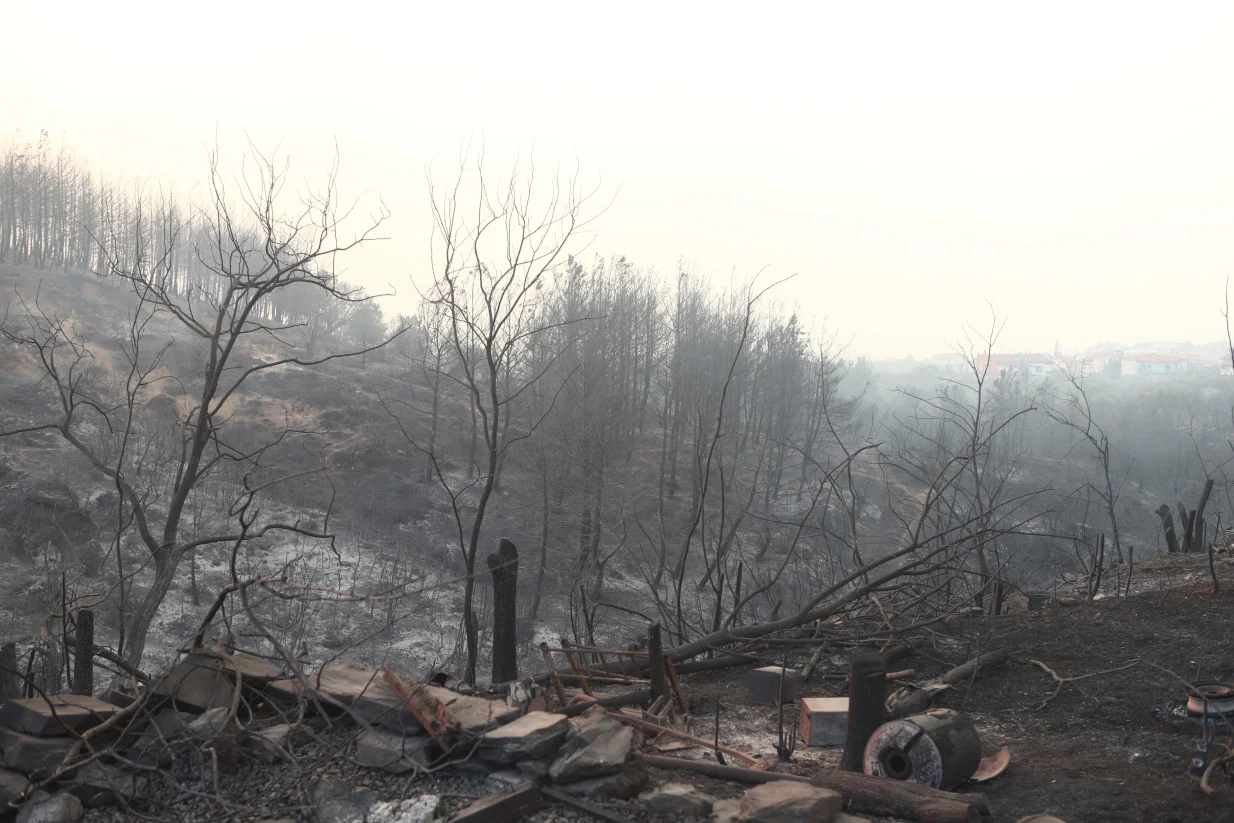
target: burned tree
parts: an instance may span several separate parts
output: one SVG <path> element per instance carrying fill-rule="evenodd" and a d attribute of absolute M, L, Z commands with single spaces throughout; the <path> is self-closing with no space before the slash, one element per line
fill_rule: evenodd
<path fill-rule="evenodd" d="M 473 611 L 476 563 L 482 529 L 503 458 L 512 445 L 534 433 L 548 411 L 515 433 L 507 425 L 515 403 L 547 374 L 556 357 L 535 368 L 527 367 L 527 349 L 537 338 L 581 321 L 579 317 L 547 322 L 540 308 L 543 293 L 567 259 L 568 250 L 595 216 L 588 211 L 595 192 L 583 192 L 576 175 L 554 179 L 540 189 L 533 168 L 521 177 L 517 171 L 496 188 L 487 178 L 482 155 L 475 161 L 473 181 L 468 179 L 464 168 L 450 187 L 444 190 L 429 179 L 434 225 L 434 267 L 436 278 L 425 298 L 443 317 L 457 373 L 447 376 L 468 394 L 482 445 L 478 497 L 465 515 L 455 504 L 454 509 L 465 573 L 463 615 L 466 652 L 465 681 L 475 682 L 479 643 L 477 619 Z M 460 500 L 434 458 L 435 473 L 455 502 Z M 462 189 L 470 182 L 473 200 L 468 202 Z"/>
<path fill-rule="evenodd" d="M 24 349 L 53 393 L 56 412 L 47 419 L 0 430 L 0 437 L 52 430 L 117 490 L 120 521 L 135 527 L 152 578 L 121 635 L 122 656 L 134 667 L 141 661 L 151 626 L 184 557 L 200 547 L 281 530 L 327 539 L 329 518 L 319 529 L 275 521 L 259 523 L 242 535 L 233 527 L 204 528 L 187 517 L 194 497 L 209 479 L 231 471 L 233 486 L 244 500 L 279 480 L 270 465 L 279 445 L 300 433 L 288 427 L 266 441 L 252 442 L 231 421 L 244 386 L 255 376 L 286 365 L 313 366 L 381 348 L 383 340 L 358 350 L 307 357 L 287 341 L 287 332 L 299 324 L 277 321 L 272 305 L 287 288 L 314 289 L 331 301 L 360 302 L 368 298 L 339 284 L 330 269 L 335 257 L 371 238 L 385 217 L 381 214 L 348 240 L 340 239 L 341 221 L 335 188 L 337 163 L 328 171 L 323 190 L 303 195 L 294 205 L 283 191 L 287 168 L 274 157 L 251 151 L 234 193 L 215 151 L 210 156 L 209 200 L 187 217 L 167 199 L 149 216 L 140 209 L 132 223 L 111 222 L 98 237 L 101 274 L 131 290 L 132 306 L 119 381 L 104 379 L 81 321 L 46 309 L 37 296 L 18 295 L 2 326 L 3 336 Z M 156 426 L 151 416 L 155 398 L 174 418 L 174 428 Z M 171 356 L 187 348 L 198 368 L 173 369 Z M 260 342 L 275 353 L 263 359 L 253 357 L 250 348 Z M 120 528 L 116 531 L 116 559 L 121 562 Z M 134 572 L 120 568 L 121 580 Z"/>

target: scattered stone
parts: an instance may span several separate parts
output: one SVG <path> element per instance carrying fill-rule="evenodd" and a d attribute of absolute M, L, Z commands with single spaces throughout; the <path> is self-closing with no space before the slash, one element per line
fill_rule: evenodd
<path fill-rule="evenodd" d="M 563 747 L 562 753 L 550 768 L 550 775 L 554 782 L 569 782 L 616 773 L 621 770 L 635 746 L 635 734 L 633 729 L 620 724 L 610 718 L 604 718 L 616 726 L 615 730 L 606 729 L 591 741 L 581 733 Z"/>
<path fill-rule="evenodd" d="M 740 813 L 740 799 L 734 798 L 719 799 L 713 803 L 711 820 L 715 823 L 735 823 Z"/>
<path fill-rule="evenodd" d="M 390 773 L 399 774 L 418 768 L 425 768 L 432 764 L 432 738 L 426 735 L 419 735 L 407 737 L 382 730 L 370 728 L 361 733 L 357 741 L 356 761 L 362 765 L 375 768 L 381 768 Z"/>
<path fill-rule="evenodd" d="M 782 702 L 794 702 L 797 698 L 801 677 L 800 672 L 779 666 L 768 666 L 751 670 L 747 675 L 746 680 L 748 691 L 748 698 L 751 702 L 762 705 L 776 705 Z M 783 679 L 783 687 L 781 691 L 781 679 Z"/>
<path fill-rule="evenodd" d="M 252 733 L 249 742 L 250 753 L 259 761 L 269 764 L 278 763 L 286 757 L 286 752 L 291 740 L 292 725 L 288 724 L 278 724 Z"/>
<path fill-rule="evenodd" d="M 710 815 L 715 799 L 690 785 L 675 783 L 668 783 L 639 798 L 641 804 L 654 811 L 663 813 L 699 817 Z"/>
<path fill-rule="evenodd" d="M 376 803 L 369 812 L 366 823 L 429 823 L 436 815 L 440 805 L 440 797 L 436 795 L 423 795 L 419 797 L 397 801 L 385 801 Z"/>
<path fill-rule="evenodd" d="M 497 763 L 512 763 L 529 758 L 539 758 L 554 753 L 565 740 L 571 729 L 569 719 L 563 715 L 557 715 L 544 712 L 531 712 L 507 724 L 486 732 L 481 739 L 477 751 L 479 757 Z"/>
<path fill-rule="evenodd" d="M 227 673 L 226 664 L 216 655 L 197 651 L 185 656 L 155 687 L 155 694 L 171 698 L 180 707 L 198 711 L 205 711 L 212 708 L 231 706 L 234 694 L 234 687 Z"/>
<path fill-rule="evenodd" d="M 520 771 L 516 769 L 508 769 L 491 773 L 486 779 L 482 787 L 483 793 L 491 793 L 507 791 L 529 782 L 528 778 Z"/>
<path fill-rule="evenodd" d="M 40 738 L 14 731 L 0 725 L 0 765 L 30 776 L 42 777 L 61 764 L 75 742 L 73 738 L 65 737 Z"/>
<path fill-rule="evenodd" d="M 371 789 L 354 789 L 344 780 L 329 778 L 316 781 L 312 794 L 314 809 L 314 819 L 319 823 L 364 823 L 369 812 L 377 802 L 376 794 Z"/>
<path fill-rule="evenodd" d="M 517 764 L 517 768 L 530 779 L 539 780 L 547 778 L 549 774 L 549 770 L 552 764 L 552 760 L 540 759 L 526 759 L 520 760 Z"/>
<path fill-rule="evenodd" d="M 493 771 L 493 767 L 489 764 L 483 761 L 476 759 L 469 759 L 467 760 L 456 761 L 449 764 L 450 770 L 456 774 L 463 776 L 481 778 L 485 778 Z"/>
<path fill-rule="evenodd" d="M 88 763 L 76 772 L 64 789 L 77 797 L 87 808 L 94 808 L 115 805 L 122 800 L 127 802 L 145 793 L 147 789 L 147 780 L 144 776 L 128 773 L 121 769 L 96 760 Z"/>
<path fill-rule="evenodd" d="M 17 731 L 37 736 L 53 736 L 85 731 L 103 722 L 119 711 L 119 707 L 90 696 L 65 694 L 41 698 L 17 699 L 0 703 L 0 724 Z"/>
<path fill-rule="evenodd" d="M 620 771 L 614 774 L 563 784 L 558 787 L 563 791 L 576 796 L 604 799 L 626 800 L 636 797 L 645 789 L 649 781 L 649 777 L 645 768 L 639 761 L 628 761 Z"/>
<path fill-rule="evenodd" d="M 32 800 L 23 805 L 16 818 L 16 823 L 77 823 L 84 818 L 84 808 L 80 799 L 69 793 L 61 793 L 44 799 Z"/>
<path fill-rule="evenodd" d="M 841 795 L 833 791 L 794 781 L 775 781 L 751 788 L 741 799 L 738 820 L 742 823 L 829 823 L 841 809 L 843 802 Z"/>
<path fill-rule="evenodd" d="M 0 768 L 0 810 L 4 810 L 9 802 L 23 795 L 29 783 L 28 779 L 20 773 L 6 769 Z"/>
<path fill-rule="evenodd" d="M 198 737 L 207 740 L 221 735 L 230 727 L 231 716 L 230 707 L 221 707 L 211 708 L 189 722 L 186 727 L 189 732 Z"/>

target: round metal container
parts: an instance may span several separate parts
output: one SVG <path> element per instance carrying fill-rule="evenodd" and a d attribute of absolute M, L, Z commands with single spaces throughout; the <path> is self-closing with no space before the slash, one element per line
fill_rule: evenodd
<path fill-rule="evenodd" d="M 977 769 L 981 760 L 981 744 L 972 720 L 967 715 L 948 709 L 938 709 L 887 723 L 874 732 L 865 748 L 863 768 L 867 775 L 913 782 L 934 788 L 949 789 L 969 779 Z"/>
<path fill-rule="evenodd" d="M 1214 681 L 1194 683 L 1192 688 L 1187 688 L 1187 711 L 1194 715 L 1201 715 L 1218 716 L 1228 714 L 1234 714 L 1234 688 L 1230 684 Z"/>

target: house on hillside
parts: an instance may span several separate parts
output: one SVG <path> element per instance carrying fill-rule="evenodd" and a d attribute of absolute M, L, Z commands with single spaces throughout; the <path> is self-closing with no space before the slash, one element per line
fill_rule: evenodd
<path fill-rule="evenodd" d="M 1050 375 L 1056 368 L 1054 359 L 1046 355 L 1042 354 L 1029 353 L 1029 354 L 1020 355 L 1022 369 L 1028 377 L 1044 377 Z"/>
<path fill-rule="evenodd" d="M 1166 375 L 1186 373 L 1189 362 L 1186 356 L 1174 354 L 1145 353 L 1147 354 L 1132 354 L 1123 356 L 1121 374 L 1125 376 L 1156 375 Z"/>
<path fill-rule="evenodd" d="M 1116 375 L 1121 374 L 1124 354 L 1122 351 L 1104 351 L 1082 355 L 1078 360 L 1076 367 L 1080 376 L 1087 377 L 1099 374 L 1111 374 Z"/>

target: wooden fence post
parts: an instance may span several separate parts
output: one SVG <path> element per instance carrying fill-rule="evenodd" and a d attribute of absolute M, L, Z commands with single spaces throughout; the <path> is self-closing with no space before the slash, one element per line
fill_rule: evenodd
<path fill-rule="evenodd" d="M 509 540 L 501 538 L 497 551 L 487 555 L 486 561 L 492 575 L 494 628 L 493 632 L 492 683 L 508 682 L 518 679 L 516 622 L 517 618 L 517 589 L 518 553 L 515 545 Z"/>

